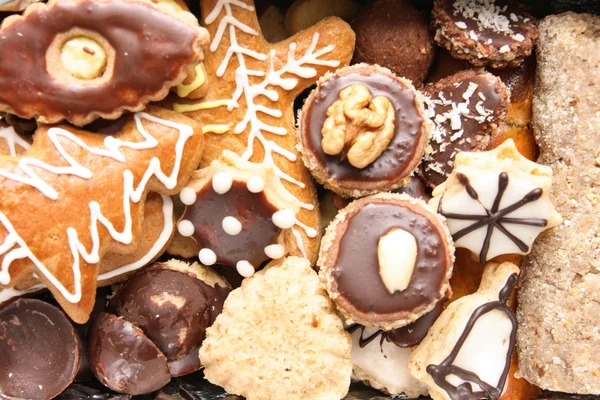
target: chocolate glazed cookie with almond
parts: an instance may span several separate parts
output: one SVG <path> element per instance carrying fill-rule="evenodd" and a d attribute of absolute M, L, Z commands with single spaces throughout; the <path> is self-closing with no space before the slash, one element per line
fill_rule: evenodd
<path fill-rule="evenodd" d="M 362 64 L 338 70 L 338 71 L 321 79 L 305 103 L 299 118 L 299 145 L 304 161 L 317 181 L 344 197 L 357 197 L 398 188 L 406 184 L 422 159 L 431 131 L 431 124 L 426 116 L 423 97 L 408 80 L 398 77 L 386 68 Z"/>
<path fill-rule="evenodd" d="M 449 281 L 453 269 L 454 251 L 452 240 L 442 218 L 430 209 L 424 202 L 406 195 L 380 194 L 358 200 L 343 209 L 329 226 L 323 239 L 318 264 L 321 277 L 326 283 L 329 294 L 348 323 L 356 323 L 385 330 L 399 328 L 411 323 L 432 310 L 441 299 L 452 296 Z"/>

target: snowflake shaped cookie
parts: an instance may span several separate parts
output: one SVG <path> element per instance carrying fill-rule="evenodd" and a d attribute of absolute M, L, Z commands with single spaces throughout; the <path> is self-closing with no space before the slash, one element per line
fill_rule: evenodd
<path fill-rule="evenodd" d="M 456 246 L 466 248 L 475 254 L 482 264 L 501 254 L 527 254 L 539 234 L 545 230 L 558 225 L 563 221 L 552 204 L 549 194 L 552 182 L 552 169 L 528 160 L 519 153 L 512 140 L 508 140 L 492 151 L 476 153 L 463 152 L 457 155 L 454 169 L 448 180 L 434 190 L 434 198 L 429 203 L 445 217 Z"/>

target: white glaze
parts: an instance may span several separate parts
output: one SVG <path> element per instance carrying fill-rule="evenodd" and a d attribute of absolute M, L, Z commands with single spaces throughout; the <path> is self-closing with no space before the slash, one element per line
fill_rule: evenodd
<path fill-rule="evenodd" d="M 12 125 L 7 127 L 0 127 L 0 139 L 4 140 L 8 147 L 10 156 L 16 157 L 17 153 L 16 151 L 18 146 L 25 150 L 29 148 L 30 144 L 19 136 Z"/>
<path fill-rule="evenodd" d="M 234 236 L 239 234 L 242 230 L 242 225 L 240 221 L 236 218 L 231 216 L 228 216 L 223 219 L 222 223 L 222 227 L 225 232 L 226 233 L 231 236 Z"/>
<path fill-rule="evenodd" d="M 186 188 L 183 188 L 179 195 L 180 197 L 181 202 L 185 205 L 192 205 L 196 202 L 197 196 L 196 192 L 193 188 L 189 187 L 184 187 Z"/>
<path fill-rule="evenodd" d="M 155 148 L 159 142 L 145 130 L 142 123 L 143 119 L 175 129 L 180 133 L 175 146 L 174 164 L 169 175 L 164 173 L 159 159 L 155 157 L 151 160 L 137 187 L 134 187 L 132 171 L 126 169 L 123 174 L 123 209 L 125 224 L 122 232 L 118 232 L 113 225 L 103 214 L 98 203 L 94 201 L 89 203 L 90 217 L 90 232 L 92 248 L 88 251 L 78 238 L 78 232 L 72 227 L 65 229 L 73 260 L 72 268 L 74 287 L 74 291 L 70 292 L 46 267 L 32 251 L 5 214 L 0 211 L 0 222 L 8 233 L 4 241 L 0 246 L 0 254 L 3 258 L 0 270 L 0 284 L 8 285 L 11 280 L 9 269 L 12 262 L 19 259 L 29 259 L 52 285 L 71 303 L 78 303 L 82 298 L 81 283 L 80 257 L 88 264 L 97 264 L 100 260 L 99 223 L 107 230 L 113 240 L 123 244 L 129 244 L 133 241 L 131 205 L 140 201 L 149 180 L 155 176 L 168 190 L 176 187 L 185 143 L 193 134 L 193 130 L 190 126 L 161 119 L 143 112 L 134 115 L 137 130 L 145 140 L 138 142 L 125 142 L 112 136 L 107 136 L 104 141 L 104 148 L 89 146 L 69 131 L 59 128 L 50 128 L 47 133 L 51 142 L 67 164 L 57 167 L 29 157 L 20 157 L 18 164 L 21 174 L 0 170 L 0 176 L 35 188 L 51 200 L 60 200 L 57 190 L 47 183 L 35 171 L 41 169 L 56 175 L 67 175 L 83 179 L 90 179 L 93 175 L 91 171 L 80 164 L 68 153 L 60 143 L 59 138 L 70 141 L 91 154 L 101 157 L 106 157 L 122 163 L 128 161 L 120 149 L 145 150 Z M 172 232 L 172 203 L 169 198 L 168 205 L 163 199 L 163 212 L 167 215 L 170 209 L 171 219 L 165 217 L 161 240 L 168 229 L 165 225 L 169 225 Z M 139 259 L 137 262 L 121 267 L 119 271 L 131 270 L 142 266 Z M 107 279 L 116 275 L 116 270 L 107 274 Z M 143 259 L 151 259 L 149 252 Z M 152 250 L 159 246 L 155 243 Z"/>
<path fill-rule="evenodd" d="M 287 229 L 291 228 L 295 225 L 296 221 L 295 215 L 292 211 L 285 209 L 275 212 L 272 216 L 272 220 L 274 225 L 281 229 Z"/>
<path fill-rule="evenodd" d="M 207 248 L 204 248 L 200 250 L 199 255 L 199 259 L 201 263 L 207 266 L 210 266 L 215 264 L 217 260 L 217 257 L 215 253 L 211 250 Z"/>
<path fill-rule="evenodd" d="M 253 265 L 249 262 L 246 260 L 241 260 L 237 262 L 236 267 L 238 273 L 245 278 L 251 277 L 255 273 L 255 269 Z"/>
<path fill-rule="evenodd" d="M 212 186 L 214 191 L 218 194 L 224 194 L 228 192 L 232 187 L 233 179 L 231 175 L 225 172 L 219 172 L 214 175 L 212 181 Z"/>
<path fill-rule="evenodd" d="M 178 231 L 181 235 L 185 237 L 189 237 L 193 235 L 195 231 L 195 230 L 194 226 L 192 222 L 188 220 L 183 220 L 178 223 Z"/>
<path fill-rule="evenodd" d="M 247 183 L 247 189 L 252 193 L 259 193 L 263 191 L 265 187 L 265 185 L 264 180 L 259 176 L 254 176 L 249 179 Z"/>
<path fill-rule="evenodd" d="M 282 258 L 285 254 L 285 248 L 281 245 L 277 244 L 273 244 L 273 245 L 266 246 L 264 250 L 266 256 L 272 259 L 278 259 Z"/>

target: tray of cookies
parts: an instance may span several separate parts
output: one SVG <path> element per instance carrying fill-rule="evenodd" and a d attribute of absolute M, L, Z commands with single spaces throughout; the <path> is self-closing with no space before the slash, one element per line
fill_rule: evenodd
<path fill-rule="evenodd" d="M 49 0 L 0 1 L 0 329 L 0 399 L 51 400 L 242 400 L 384 400 L 389 398 L 447 400 L 600 399 L 600 279 L 600 4 L 593 0 Z"/>

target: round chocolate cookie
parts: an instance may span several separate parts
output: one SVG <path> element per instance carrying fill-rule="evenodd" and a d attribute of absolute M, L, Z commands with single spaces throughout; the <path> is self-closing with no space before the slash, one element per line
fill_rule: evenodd
<path fill-rule="evenodd" d="M 166 385 L 171 379 L 166 358 L 156 345 L 145 335 L 141 329 L 121 317 L 106 313 L 102 313 L 95 318 L 90 329 L 88 347 L 88 358 L 93 372 L 97 379 L 109 388 L 118 392 L 134 395 L 150 393 Z"/>
<path fill-rule="evenodd" d="M 317 181 L 344 197 L 358 197 L 383 191 L 393 190 L 406 184 L 419 164 L 429 139 L 431 124 L 425 113 L 423 97 L 407 79 L 397 77 L 388 69 L 377 66 L 360 64 L 339 70 L 321 79 L 306 101 L 299 118 L 299 146 L 305 163 Z"/>
<path fill-rule="evenodd" d="M 434 212 L 422 201 L 406 195 L 384 193 L 355 201 L 341 211 L 329 226 L 323 239 L 318 263 L 322 278 L 326 281 L 328 292 L 347 321 L 385 330 L 400 328 L 413 322 L 434 309 L 443 298 L 451 295 L 449 279 L 452 274 L 454 258 L 454 247 L 450 234 L 441 217 Z"/>
<path fill-rule="evenodd" d="M 73 326 L 63 312 L 51 304 L 36 299 L 19 299 L 0 309 L 0 398 L 19 399 L 51 399 L 58 395 L 72 383 L 79 368 L 81 352 L 81 343 Z"/>
<path fill-rule="evenodd" d="M 483 66 L 488 65 L 494 68 L 503 68 L 507 66 L 518 66 L 531 52 L 539 36 L 539 32 L 534 18 L 526 12 L 523 6 L 512 0 L 435 0 L 432 15 L 432 26 L 436 30 L 435 39 L 439 45 L 449 50 L 455 58 L 467 60 L 475 66 Z"/>
<path fill-rule="evenodd" d="M 431 153 L 427 154 L 420 166 L 420 175 L 430 187 L 434 188 L 444 182 L 452 171 L 456 154 L 465 151 L 469 152 L 486 150 L 491 140 L 492 135 L 496 133 L 499 127 L 504 121 L 506 116 L 510 94 L 504 83 L 497 77 L 483 70 L 466 70 L 457 73 L 425 87 L 424 91 L 427 98 L 428 109 L 434 126 L 431 143 Z"/>
<path fill-rule="evenodd" d="M 363 10 L 353 22 L 352 27 L 356 34 L 356 45 L 352 63 L 360 63 L 377 64 L 390 69 L 398 75 L 411 80 L 416 87 L 420 86 L 427 75 L 430 66 L 434 57 L 435 49 L 432 36 L 423 14 L 407 1 L 401 0 L 377 0 Z"/>

